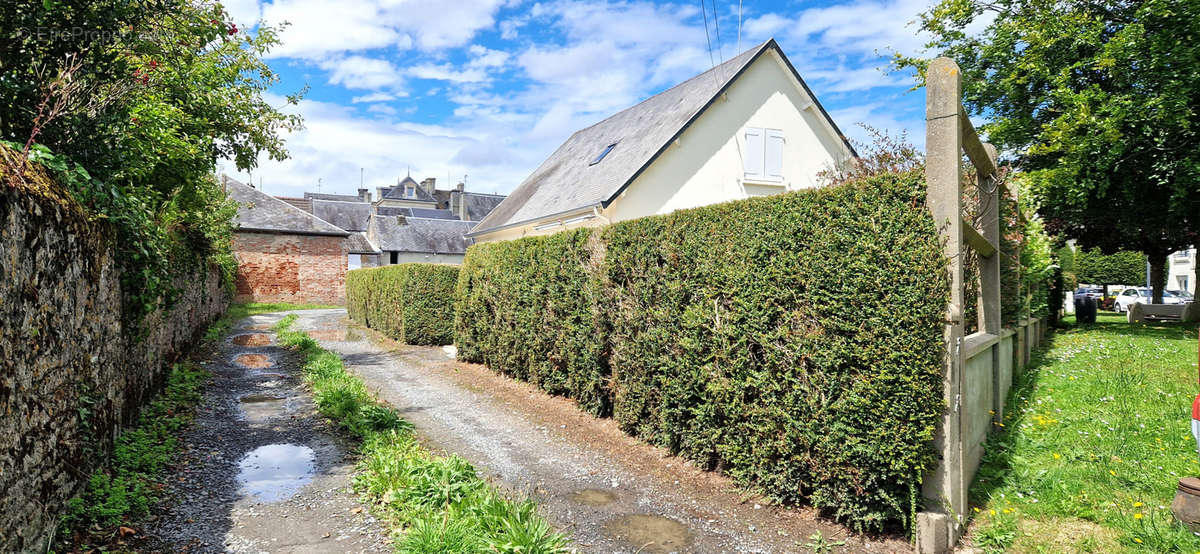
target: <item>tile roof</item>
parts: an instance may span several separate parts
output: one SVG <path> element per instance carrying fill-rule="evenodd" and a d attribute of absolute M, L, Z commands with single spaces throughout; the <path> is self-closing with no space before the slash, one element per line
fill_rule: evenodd
<path fill-rule="evenodd" d="M 363 232 L 354 232 L 347 237 L 346 244 L 348 254 L 377 254 L 381 251 L 371 244 L 371 243 Z"/>
<path fill-rule="evenodd" d="M 324 200 L 333 201 L 356 202 L 360 202 L 364 200 L 356 195 L 348 195 L 336 194 L 320 193 L 304 192 L 304 198 L 310 200 Z"/>
<path fill-rule="evenodd" d="M 271 196 L 235 180 L 226 178 L 226 190 L 229 197 L 239 204 L 235 222 L 239 230 L 272 232 L 298 234 L 347 236 L 348 232 L 335 226 L 284 201 Z"/>
<path fill-rule="evenodd" d="M 470 221 L 481 221 L 499 205 L 506 197 L 502 195 L 485 194 L 477 193 L 463 192 L 460 200 L 464 205 L 466 209 L 466 219 Z"/>
<path fill-rule="evenodd" d="M 592 207 L 607 206 L 647 167 L 748 67 L 765 52 L 773 49 L 784 60 L 801 86 L 808 88 L 772 38 L 707 71 L 572 135 L 502 202 L 481 221 L 471 235 L 538 220 L 549 216 Z M 600 163 L 591 163 L 610 145 L 615 145 Z M 818 107 L 838 134 L 837 128 L 817 102 Z"/>
<path fill-rule="evenodd" d="M 312 201 L 306 198 L 300 198 L 276 196 L 279 199 L 300 209 L 309 213 L 312 213 Z"/>
<path fill-rule="evenodd" d="M 436 199 L 426 191 L 414 180 L 410 176 L 406 176 L 402 181 L 395 186 L 384 188 L 382 198 L 387 199 L 427 202 L 437 203 Z M 405 187 L 411 187 L 413 192 L 413 196 L 405 196 Z"/>
<path fill-rule="evenodd" d="M 441 209 L 418 208 L 404 207 L 387 207 L 381 206 L 376 208 L 377 215 L 415 217 L 431 219 L 443 219 L 450 220 L 459 218 L 454 213 L 449 210 Z"/>
<path fill-rule="evenodd" d="M 369 219 L 373 212 L 373 204 L 357 201 L 338 201 L 311 199 L 312 213 L 319 218 L 347 231 L 366 231 Z"/>
<path fill-rule="evenodd" d="M 392 251 L 449 254 L 464 254 L 471 241 L 464 236 L 475 223 L 466 221 L 409 217 L 403 218 L 404 223 L 400 222 L 402 217 L 376 215 L 371 218 L 367 234 L 380 251 Z"/>

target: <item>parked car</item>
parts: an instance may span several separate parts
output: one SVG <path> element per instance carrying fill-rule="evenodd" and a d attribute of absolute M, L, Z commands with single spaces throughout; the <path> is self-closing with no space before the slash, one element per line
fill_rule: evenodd
<path fill-rule="evenodd" d="M 1136 287 L 1134 288 L 1127 288 L 1118 294 L 1114 303 L 1114 309 L 1118 312 L 1126 312 L 1134 304 L 1141 303 L 1148 304 L 1152 303 L 1152 290 L 1144 287 Z M 1163 304 L 1183 304 L 1188 302 L 1186 300 L 1168 291 L 1163 290 Z"/>
<path fill-rule="evenodd" d="M 1087 296 L 1094 298 L 1098 301 L 1103 297 L 1103 287 L 1078 287 L 1074 294 L 1076 297 Z"/>
<path fill-rule="evenodd" d="M 1177 297 L 1181 298 L 1184 303 L 1190 303 L 1194 301 L 1192 293 L 1185 291 L 1175 290 L 1171 290 L 1170 293 Z"/>

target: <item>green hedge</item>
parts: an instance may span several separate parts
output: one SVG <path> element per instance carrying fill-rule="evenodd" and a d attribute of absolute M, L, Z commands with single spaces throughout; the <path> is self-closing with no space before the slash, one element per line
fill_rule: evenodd
<path fill-rule="evenodd" d="M 610 415 L 612 406 L 605 348 L 601 288 L 596 281 L 599 271 L 591 231 L 584 229 L 521 240 L 479 244 L 471 247 L 460 272 L 455 313 L 455 339 L 460 358 L 485 364 L 493 369 L 535 384 L 550 393 L 574 397 L 584 409 L 596 415 Z"/>
<path fill-rule="evenodd" d="M 930 440 L 943 405 L 941 384 L 942 322 L 949 284 L 939 239 L 924 204 L 924 187 L 919 173 L 871 178 L 847 185 L 727 203 L 583 230 L 470 247 L 459 278 L 455 335 L 460 357 L 539 384 L 548 391 L 573 396 L 592 413 L 612 413 L 623 429 L 787 503 L 806 500 L 859 529 L 876 530 L 896 521 L 908 527 L 920 501 L 921 472 L 934 464 Z"/>
<path fill-rule="evenodd" d="M 348 271 L 346 281 L 347 310 L 351 319 L 407 344 L 420 345 L 444 345 L 453 343 L 454 295 L 459 271 L 458 267 L 449 265 L 412 263 Z"/>

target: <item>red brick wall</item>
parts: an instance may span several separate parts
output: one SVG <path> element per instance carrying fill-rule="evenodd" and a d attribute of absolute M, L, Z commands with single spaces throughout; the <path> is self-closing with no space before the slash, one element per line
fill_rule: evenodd
<path fill-rule="evenodd" d="M 345 277 L 347 261 L 343 237 L 239 232 L 234 235 L 233 249 L 238 265 L 235 300 L 240 301 L 345 304 Z"/>

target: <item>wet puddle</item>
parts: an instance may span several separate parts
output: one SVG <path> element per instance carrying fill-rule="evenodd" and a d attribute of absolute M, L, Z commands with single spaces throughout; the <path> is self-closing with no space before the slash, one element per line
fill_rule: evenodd
<path fill-rule="evenodd" d="M 617 497 L 613 492 L 601 489 L 583 489 L 569 494 L 568 499 L 574 502 L 590 506 L 604 506 L 613 503 Z"/>
<path fill-rule="evenodd" d="M 270 357 L 264 354 L 243 354 L 234 358 L 234 362 L 240 366 L 246 368 L 256 369 L 272 367 L 274 364 Z"/>
<path fill-rule="evenodd" d="M 692 542 L 691 533 L 685 525 L 673 519 L 655 515 L 633 514 L 620 517 L 606 524 L 607 529 L 641 552 L 667 553 L 687 550 Z"/>
<path fill-rule="evenodd" d="M 240 460 L 238 479 L 243 493 L 263 502 L 278 502 L 296 495 L 304 486 L 310 482 L 315 472 L 314 453 L 312 449 L 305 446 L 286 444 L 271 444 L 254 449 Z"/>
<path fill-rule="evenodd" d="M 240 407 L 247 420 L 251 422 L 263 422 L 274 417 L 282 415 L 286 407 L 287 397 L 282 395 L 262 394 L 257 393 L 244 395 L 239 398 Z"/>
<path fill-rule="evenodd" d="M 233 337 L 232 342 L 233 344 L 241 346 L 261 346 L 268 345 L 272 342 L 268 335 L 259 333 L 251 333 L 249 334 L 243 334 Z"/>

